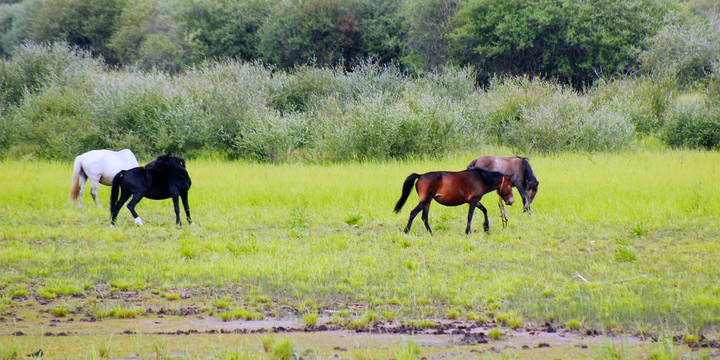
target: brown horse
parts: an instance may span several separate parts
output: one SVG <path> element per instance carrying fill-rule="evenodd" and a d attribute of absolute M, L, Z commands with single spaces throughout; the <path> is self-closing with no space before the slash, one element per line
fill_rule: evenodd
<path fill-rule="evenodd" d="M 512 185 L 517 188 L 523 202 L 525 212 L 530 211 L 530 207 L 538 189 L 539 182 L 529 163 L 527 158 L 517 156 L 511 157 L 504 157 L 493 155 L 486 155 L 473 160 L 467 167 L 468 169 L 477 168 L 493 171 L 498 171 L 509 175 Z"/>
<path fill-rule="evenodd" d="M 440 204 L 448 206 L 456 206 L 467 203 L 469 204 L 468 220 L 466 230 L 466 234 L 470 233 L 474 209 L 478 206 L 484 213 L 484 230 L 489 232 L 489 223 L 486 209 L 480 202 L 483 195 L 495 189 L 507 204 L 511 205 L 514 201 L 509 177 L 499 172 L 489 171 L 481 169 L 469 169 L 459 172 L 448 172 L 444 171 L 432 172 L 419 175 L 414 173 L 407 177 L 404 183 L 401 197 L 393 210 L 397 213 L 401 210 L 409 195 L 414 183 L 420 199 L 419 204 L 411 211 L 408 223 L 404 231 L 406 234 L 410 230 L 413 220 L 422 209 L 422 218 L 428 232 L 432 233 L 428 220 L 429 207 L 433 199 Z"/>

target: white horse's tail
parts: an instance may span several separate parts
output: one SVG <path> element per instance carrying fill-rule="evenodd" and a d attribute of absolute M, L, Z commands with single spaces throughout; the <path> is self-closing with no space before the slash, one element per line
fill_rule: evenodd
<path fill-rule="evenodd" d="M 79 194 L 79 180 L 83 170 L 82 169 L 81 161 L 80 157 L 76 157 L 74 164 L 72 184 L 70 195 L 70 201 L 77 202 Z"/>

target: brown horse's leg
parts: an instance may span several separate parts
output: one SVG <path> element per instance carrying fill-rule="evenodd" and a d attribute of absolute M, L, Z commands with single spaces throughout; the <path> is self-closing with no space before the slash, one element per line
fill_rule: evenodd
<path fill-rule="evenodd" d="M 469 234 L 471 230 L 471 224 L 475 207 L 478 206 L 479 202 L 477 201 L 470 201 L 469 206 L 468 218 L 466 230 L 466 234 Z"/>
<path fill-rule="evenodd" d="M 422 218 L 426 228 L 426 230 L 432 234 L 432 231 L 429 225 L 429 209 L 431 202 L 431 200 L 427 200 L 424 207 L 423 208 L 423 213 Z"/>
<path fill-rule="evenodd" d="M 487 214 L 487 209 L 479 202 L 478 201 L 477 206 L 483 213 L 484 215 L 484 221 L 483 225 L 484 227 L 484 231 L 488 232 L 489 230 L 489 222 Z"/>
<path fill-rule="evenodd" d="M 417 215 L 423 208 L 425 204 L 422 201 L 411 211 L 410 216 L 407 225 L 404 231 L 407 234 L 410 230 L 411 226 L 414 219 Z"/>

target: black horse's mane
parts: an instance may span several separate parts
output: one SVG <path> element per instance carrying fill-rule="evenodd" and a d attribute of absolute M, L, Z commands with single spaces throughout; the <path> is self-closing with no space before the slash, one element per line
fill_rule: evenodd
<path fill-rule="evenodd" d="M 185 160 L 180 156 L 172 156 L 168 153 L 159 156 L 153 161 L 149 163 L 145 166 L 145 170 L 151 173 L 158 171 L 167 172 L 182 180 L 191 180 L 185 166 Z"/>

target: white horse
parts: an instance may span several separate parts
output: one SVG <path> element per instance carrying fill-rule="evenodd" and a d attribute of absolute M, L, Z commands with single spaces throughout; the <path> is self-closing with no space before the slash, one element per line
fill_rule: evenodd
<path fill-rule="evenodd" d="M 111 186 L 114 176 L 120 171 L 140 166 L 133 152 L 129 149 L 125 149 L 120 151 L 102 150 L 93 150 L 80 155 L 75 158 L 74 164 L 72 186 L 70 196 L 71 201 L 77 201 L 80 208 L 82 207 L 82 195 L 86 181 L 89 179 L 91 183 L 91 194 L 97 205 L 101 206 L 97 197 L 99 184 Z"/>

